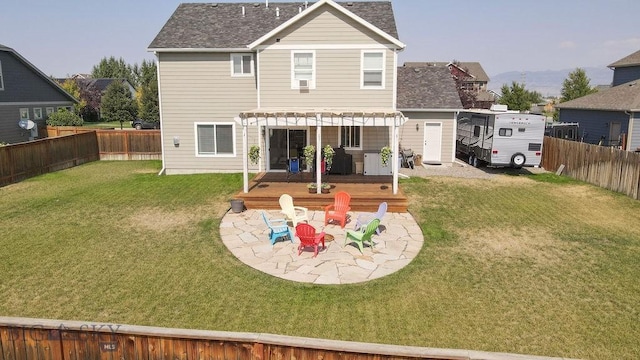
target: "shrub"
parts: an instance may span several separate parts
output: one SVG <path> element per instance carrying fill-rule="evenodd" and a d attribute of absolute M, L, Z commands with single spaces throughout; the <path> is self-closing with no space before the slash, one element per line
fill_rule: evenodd
<path fill-rule="evenodd" d="M 56 112 L 50 114 L 46 122 L 47 125 L 56 126 L 83 126 L 83 119 L 77 115 L 64 109 L 61 109 Z"/>

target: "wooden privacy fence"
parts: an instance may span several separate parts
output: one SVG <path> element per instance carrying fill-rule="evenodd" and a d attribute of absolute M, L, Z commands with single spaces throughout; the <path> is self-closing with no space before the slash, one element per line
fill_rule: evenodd
<path fill-rule="evenodd" d="M 23 360 L 111 359 L 115 360 L 196 359 L 274 360 L 289 359 L 313 359 L 336 360 L 341 359 L 364 360 L 443 359 L 470 360 L 474 359 L 493 360 L 548 360 L 552 358 L 544 357 L 462 350 L 415 347 L 316 339 L 266 334 L 177 329 L 69 321 L 0 317 L 0 360 Z"/>
<path fill-rule="evenodd" d="M 607 147 L 549 137 L 545 136 L 543 146 L 542 167 L 550 171 L 556 171 L 560 166 L 564 165 L 563 173 L 572 178 L 590 183 L 604 188 L 625 194 L 635 199 L 640 199 L 640 153 L 621 150 L 611 147 Z"/>
<path fill-rule="evenodd" d="M 55 138 L 48 138 L 0 147 L 0 186 L 11 184 L 35 176 L 68 168 L 92 161 L 99 160 L 98 143 L 94 131 L 80 134 L 64 136 Z"/>
<path fill-rule="evenodd" d="M 76 130 L 72 127 L 68 127 L 61 132 L 70 134 L 0 147 L 0 186 L 11 184 L 38 175 L 64 169 L 97 160 L 154 160 L 161 159 L 161 135 L 159 130 L 138 131 L 120 130 Z"/>
<path fill-rule="evenodd" d="M 47 126 L 46 131 L 49 137 L 87 132 L 95 132 L 97 136 L 98 140 L 100 160 L 160 160 L 162 151 L 161 136 L 160 130 L 146 130 L 142 131 L 132 130 L 104 129 L 92 129 L 80 127 L 64 126 Z"/>

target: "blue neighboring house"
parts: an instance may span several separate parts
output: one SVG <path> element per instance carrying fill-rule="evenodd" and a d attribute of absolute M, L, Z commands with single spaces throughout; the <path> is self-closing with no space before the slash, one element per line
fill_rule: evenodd
<path fill-rule="evenodd" d="M 72 109 L 77 100 L 59 86 L 57 82 L 47 76 L 13 49 L 0 44 L 0 142 L 9 143 L 25 142 L 39 137 L 37 129 L 46 126 L 45 121 L 49 114 L 62 108 Z M 36 124 L 35 130 L 25 130 L 18 125 L 21 120 L 30 120 Z"/>
<path fill-rule="evenodd" d="M 636 151 L 640 150 L 640 50 L 608 65 L 614 72 L 612 86 L 608 88 L 580 98 L 558 104 L 560 122 L 572 122 L 579 123 L 581 136 L 584 142 L 609 146 L 624 146 L 624 150 Z M 626 145 L 621 141 L 626 136 Z"/>

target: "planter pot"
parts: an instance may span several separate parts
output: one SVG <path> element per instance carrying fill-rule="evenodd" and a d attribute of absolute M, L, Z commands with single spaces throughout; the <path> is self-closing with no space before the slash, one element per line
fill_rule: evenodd
<path fill-rule="evenodd" d="M 241 213 L 244 209 L 244 200 L 240 199 L 235 199 L 231 200 L 231 210 L 235 213 Z"/>
<path fill-rule="evenodd" d="M 321 193 L 327 194 L 330 193 L 330 189 L 321 189 Z"/>
<path fill-rule="evenodd" d="M 309 193 L 312 194 L 316 193 L 316 188 L 308 188 Z"/>

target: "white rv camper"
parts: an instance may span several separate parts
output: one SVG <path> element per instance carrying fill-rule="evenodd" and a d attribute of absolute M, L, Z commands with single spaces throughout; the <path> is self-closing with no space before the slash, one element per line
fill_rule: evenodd
<path fill-rule="evenodd" d="M 541 161 L 542 147 L 546 123 L 545 116 L 506 110 L 506 106 L 494 106 L 491 110 L 477 109 L 460 112 L 457 118 L 457 132 L 456 151 L 476 167 L 483 163 L 495 167 L 509 167 L 520 168 L 524 166 L 539 166 Z"/>

